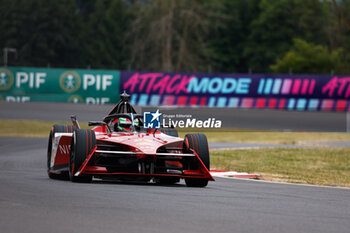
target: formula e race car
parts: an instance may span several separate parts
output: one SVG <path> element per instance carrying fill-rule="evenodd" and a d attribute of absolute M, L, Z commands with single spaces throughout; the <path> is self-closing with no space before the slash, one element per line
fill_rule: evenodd
<path fill-rule="evenodd" d="M 121 99 L 117 104 L 102 121 L 90 121 L 88 126 L 94 126 L 93 130 L 80 128 L 75 116 L 71 117 L 73 125 L 54 125 L 50 131 L 47 156 L 47 168 L 48 176 L 53 179 L 61 179 L 68 178 L 74 182 L 91 182 L 93 178 L 108 179 L 124 181 L 138 181 L 147 182 L 151 181 L 162 184 L 174 184 L 184 179 L 187 186 L 194 187 L 206 187 L 209 180 L 214 180 L 209 171 L 210 161 L 207 139 L 204 134 L 187 134 L 183 139 L 178 137 L 178 132 L 174 128 L 147 129 L 143 128 L 143 115 L 137 114 L 134 108 L 129 102 L 131 96 L 123 92 Z"/>

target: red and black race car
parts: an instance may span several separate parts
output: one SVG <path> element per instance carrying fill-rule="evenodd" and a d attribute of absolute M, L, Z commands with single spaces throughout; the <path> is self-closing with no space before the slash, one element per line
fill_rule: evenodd
<path fill-rule="evenodd" d="M 124 92 L 119 102 L 102 121 L 90 121 L 88 126 L 94 126 L 93 130 L 87 129 L 80 129 L 79 124 L 75 117 L 71 117 L 73 125 L 54 125 L 50 132 L 47 156 L 47 169 L 49 177 L 53 179 L 62 179 L 66 177 L 75 182 L 91 182 L 93 177 L 103 179 L 115 179 L 123 181 L 152 181 L 163 184 L 173 184 L 179 182 L 181 178 L 185 180 L 186 186 L 197 187 L 206 187 L 209 180 L 214 180 L 209 171 L 210 161 L 207 139 L 204 134 L 188 134 L 183 138 L 179 138 L 176 130 L 171 128 L 155 129 L 144 129 L 143 124 L 143 115 L 138 115 L 129 101 L 131 96 Z"/>

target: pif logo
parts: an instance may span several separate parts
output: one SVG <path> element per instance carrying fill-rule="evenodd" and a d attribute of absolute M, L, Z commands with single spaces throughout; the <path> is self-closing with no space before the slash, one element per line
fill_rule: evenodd
<path fill-rule="evenodd" d="M 69 97 L 67 101 L 69 103 L 84 103 L 84 100 L 81 96 L 77 95 L 73 95 Z"/>
<path fill-rule="evenodd" d="M 10 71 L 6 69 L 0 69 L 0 90 L 7 90 L 11 88 L 14 82 L 14 77 L 11 71 Z"/>
<path fill-rule="evenodd" d="M 163 113 L 159 113 L 159 109 L 155 112 L 144 112 L 144 128 L 146 128 L 159 129 L 161 125 L 161 121 L 160 117 L 162 114 Z"/>
<path fill-rule="evenodd" d="M 81 79 L 78 73 L 74 71 L 65 71 L 60 77 L 59 84 L 60 82 L 60 87 L 66 92 L 70 93 L 74 92 L 80 88 L 81 83 Z"/>

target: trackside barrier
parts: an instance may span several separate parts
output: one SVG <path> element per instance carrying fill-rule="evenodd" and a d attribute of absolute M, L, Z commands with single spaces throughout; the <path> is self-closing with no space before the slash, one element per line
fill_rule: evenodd
<path fill-rule="evenodd" d="M 279 75 L 257 74 L 219 74 L 185 73 L 143 72 L 109 70 L 58 69 L 52 68 L 7 67 L 8 68 L 0 67 L 0 101 L 19 102 L 39 101 L 52 102 L 64 102 L 97 104 L 116 103 L 119 99 L 119 93 L 125 90 L 132 95 L 131 104 L 143 106 L 194 106 L 240 108 L 260 108 L 317 111 L 350 111 L 350 76 L 310 75 Z"/>

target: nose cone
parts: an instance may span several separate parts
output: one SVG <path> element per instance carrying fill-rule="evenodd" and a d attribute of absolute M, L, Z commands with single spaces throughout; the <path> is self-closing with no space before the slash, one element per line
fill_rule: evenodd
<path fill-rule="evenodd" d="M 108 138 L 108 141 L 124 144 L 134 148 L 136 148 L 140 151 L 145 154 L 156 154 L 158 148 L 166 144 L 176 142 L 180 142 L 184 141 L 180 138 L 173 137 L 163 134 L 154 134 L 156 135 L 145 133 L 116 133 L 111 135 L 112 136 Z"/>

